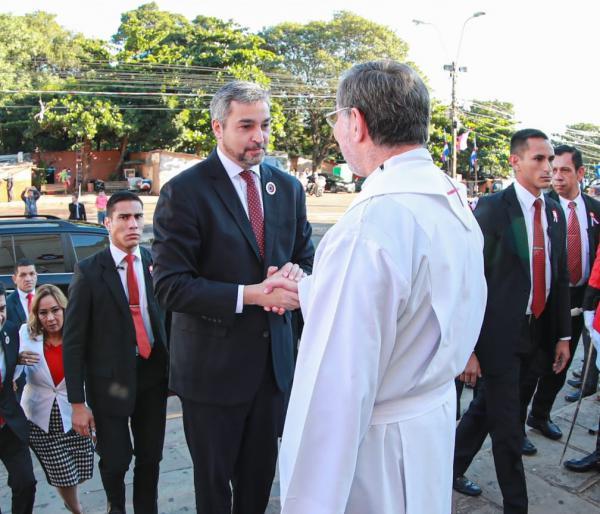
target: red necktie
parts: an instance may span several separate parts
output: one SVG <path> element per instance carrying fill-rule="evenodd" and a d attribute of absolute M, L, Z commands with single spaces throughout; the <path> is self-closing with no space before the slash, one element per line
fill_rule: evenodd
<path fill-rule="evenodd" d="M 582 272 L 582 262 L 581 239 L 580 226 L 576 211 L 576 203 L 571 200 L 568 205 L 570 211 L 569 215 L 567 231 L 567 254 L 569 277 L 570 283 L 574 286 L 581 280 Z"/>
<path fill-rule="evenodd" d="M 28 316 L 31 310 L 32 302 L 34 296 L 32 293 L 28 293 L 26 296 L 27 300 L 27 304 L 28 310 L 27 314 Z"/>
<path fill-rule="evenodd" d="M 533 267 L 532 271 L 533 275 L 533 295 L 531 309 L 535 318 L 539 318 L 543 311 L 545 306 L 546 296 L 545 261 L 545 248 L 543 230 L 541 219 L 541 214 L 542 200 L 538 198 L 534 203 L 535 212 L 534 213 L 533 236 L 533 260 L 532 258 Z"/>
<path fill-rule="evenodd" d="M 253 172 L 249 170 L 244 170 L 240 173 L 240 177 L 246 182 L 247 190 L 247 199 L 249 218 L 253 231 L 255 235 L 261 257 L 264 258 L 264 220 L 259 193 L 253 178 Z"/>
<path fill-rule="evenodd" d="M 125 258 L 127 262 L 127 285 L 129 296 L 129 305 L 134 324 L 139 355 L 146 360 L 151 354 L 151 347 L 148 336 L 141 313 L 139 302 L 139 289 L 134 267 L 134 255 L 128 254 Z"/>

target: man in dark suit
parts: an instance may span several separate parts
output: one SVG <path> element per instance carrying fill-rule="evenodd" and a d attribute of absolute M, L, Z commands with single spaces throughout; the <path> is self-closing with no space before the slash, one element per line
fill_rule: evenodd
<path fill-rule="evenodd" d="M 571 333 L 570 352 L 571 356 L 564 370 L 558 374 L 552 372 L 551 365 L 542 352 L 539 356 L 542 373 L 541 378 L 530 380 L 529 397 L 522 399 L 527 403 L 535 390 L 527 425 L 533 428 L 540 430 L 542 434 L 551 439 L 560 439 L 562 433 L 560 429 L 550 418 L 551 408 L 558 393 L 565 383 L 567 372 L 581 336 L 584 324 L 582 310 L 584 294 L 595 258 L 600 226 L 600 202 L 581 192 L 580 184 L 584 176 L 585 169 L 580 151 L 574 147 L 562 144 L 554 149 L 553 174 L 552 183 L 554 190 L 549 195 L 560 204 L 567 220 L 567 258 L 568 262 L 571 317 Z"/>
<path fill-rule="evenodd" d="M 510 161 L 517 182 L 502 191 L 480 199 L 474 212 L 484 235 L 484 257 L 488 296 L 485 315 L 479 339 L 461 379 L 473 383 L 482 376 L 477 394 L 457 426 L 454 466 L 454 489 L 473 496 L 482 493 L 478 486 L 463 476 L 489 432 L 499 484 L 503 495 L 505 513 L 526 513 L 528 508 L 527 493 L 521 453 L 524 439 L 522 422 L 521 383 L 539 347 L 547 344 L 546 350 L 554 355 L 553 371 L 557 373 L 564 369 L 569 357 L 570 320 L 566 246 L 566 225 L 560 204 L 542 194 L 542 190 L 550 185 L 554 152 L 545 134 L 532 128 L 515 132 L 511 140 Z"/>
<path fill-rule="evenodd" d="M 37 274 L 34 262 L 29 259 L 24 258 L 18 260 L 15 266 L 12 279 L 16 289 L 7 297 L 7 316 L 9 321 L 15 324 L 19 327 L 28 321 L 28 312 L 35 293 L 35 289 L 37 282 Z"/>
<path fill-rule="evenodd" d="M 279 268 L 289 262 L 296 263 L 289 276 L 311 271 L 314 251 L 310 238 L 312 229 L 306 219 L 305 196 L 299 180 L 262 162 L 268 142 L 270 129 L 270 111 L 267 92 L 251 82 L 233 82 L 220 89 L 211 102 L 212 127 L 218 142 L 216 150 L 205 160 L 170 180 L 162 189 L 155 213 L 153 250 L 155 265 L 154 281 L 157 296 L 165 309 L 172 311 L 170 388 L 182 398 L 184 428 L 194 467 L 196 506 L 198 513 L 224 514 L 232 512 L 231 483 L 233 487 L 233 512 L 241 514 L 263 514 L 267 505 L 277 457 L 277 439 L 283 424 L 284 394 L 289 390 L 293 373 L 292 327 L 290 310 L 298 307 L 297 294 L 277 289 L 266 295 L 263 281 L 271 265 Z M 281 315 L 265 311 L 262 307 L 279 307 Z"/>
<path fill-rule="evenodd" d="M 72 196 L 72 202 L 68 204 L 69 212 L 69 220 L 82 220 L 86 222 L 87 218 L 84 204 L 80 203 L 78 194 L 75 192 Z"/>
<path fill-rule="evenodd" d="M 97 450 L 100 456 L 99 468 L 108 503 L 108 513 L 125 513 L 125 488 L 124 479 L 134 452 L 133 503 L 135 514 L 157 514 L 157 486 L 165 432 L 168 364 L 168 355 L 163 313 L 154 298 L 151 276 L 152 264 L 150 253 L 139 245 L 143 227 L 143 205 L 138 196 L 130 192 L 118 192 L 109 199 L 105 224 L 110 234 L 110 247 L 78 263 L 69 290 L 69 302 L 66 313 L 63 344 L 65 375 L 69 401 L 73 406 L 73 427 L 80 435 L 97 437 Z"/>
<path fill-rule="evenodd" d="M 36 485 L 28 443 L 29 435 L 29 427 L 24 413 L 16 398 L 13 388 L 13 378 L 19 351 L 18 325 L 7 321 L 7 305 L 5 287 L 0 283 L 0 458 L 8 471 L 8 484 L 12 491 L 12 514 L 32 514 L 35 496 Z"/>
<path fill-rule="evenodd" d="M 19 327 L 23 324 L 27 323 L 31 304 L 35 293 L 35 289 L 37 282 L 37 274 L 34 262 L 26 258 L 22 258 L 16 262 L 12 279 L 16 289 L 6 298 L 7 310 L 7 317 L 9 321 Z M 19 402 L 26 382 L 24 372 L 19 377 L 15 377 L 17 386 L 16 397 Z"/>

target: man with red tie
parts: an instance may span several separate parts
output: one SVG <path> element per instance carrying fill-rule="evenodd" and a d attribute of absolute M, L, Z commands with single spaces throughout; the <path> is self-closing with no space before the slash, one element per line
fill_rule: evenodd
<path fill-rule="evenodd" d="M 33 261 L 29 259 L 24 258 L 17 261 L 12 278 L 16 288 L 6 299 L 7 305 L 7 316 L 9 320 L 19 326 L 27 322 L 30 306 L 34 296 L 37 279 L 37 274 L 35 265 Z"/>
<path fill-rule="evenodd" d="M 567 260 L 568 266 L 571 315 L 571 338 L 570 351 L 572 359 L 583 330 L 584 321 L 582 311 L 584 294 L 595 258 L 600 228 L 600 202 L 581 192 L 580 185 L 585 173 L 581 152 L 573 146 L 561 145 L 554 149 L 553 173 L 552 182 L 554 191 L 548 194 L 554 199 L 559 201 L 567 221 Z M 528 390 L 530 398 L 535 390 L 527 425 L 538 430 L 545 436 L 551 439 L 560 439 L 562 433 L 560 429 L 550 418 L 551 409 L 557 395 L 565 382 L 570 360 L 563 371 L 557 374 L 552 372 L 550 364 L 541 353 L 539 359 L 542 373 L 539 381 L 534 378 Z M 587 381 L 583 388 L 584 396 L 595 393 L 598 377 L 597 371 L 593 365 Z M 565 398 L 569 401 L 577 401 L 579 391 Z M 524 400 L 527 404 L 529 399 L 525 396 Z M 584 336 L 590 341 L 587 332 Z"/>
<path fill-rule="evenodd" d="M 545 133 L 534 129 L 524 129 L 515 133 L 511 139 L 510 162 L 515 174 L 515 183 L 504 190 L 480 199 L 474 213 L 484 235 L 484 258 L 488 297 L 482 329 L 474 351 L 461 378 L 473 384 L 477 381 L 478 392 L 457 427 L 454 463 L 454 490 L 474 497 L 482 492 L 479 486 L 467 479 L 464 474 L 489 433 L 491 437 L 496 471 L 503 496 L 505 513 L 527 513 L 528 503 L 525 476 L 522 461 L 524 407 L 521 402 L 523 381 L 538 350 L 542 348 L 551 354 L 553 371 L 559 374 L 565 367 L 569 358 L 570 323 L 569 284 L 566 253 L 566 223 L 560 203 L 543 195 L 542 190 L 550 186 L 554 153 Z"/>
<path fill-rule="evenodd" d="M 256 84 L 236 81 L 224 85 L 213 97 L 210 108 L 217 148 L 203 161 L 183 172 L 163 186 L 155 212 L 153 254 L 155 263 L 154 279 L 157 296 L 164 308 L 172 312 L 170 347 L 170 387 L 182 400 L 184 431 L 194 466 L 196 510 L 200 514 L 264 514 L 268 502 L 277 459 L 278 439 L 282 428 L 286 395 L 290 388 L 294 366 L 291 310 L 298 307 L 297 295 L 280 289 L 265 295 L 263 282 L 271 265 L 279 268 L 289 262 L 297 264 L 293 273 L 311 272 L 314 253 L 303 188 L 296 178 L 262 162 L 269 142 L 271 119 L 268 92 Z M 262 307 L 282 307 L 278 315 Z"/>
<path fill-rule="evenodd" d="M 97 437 L 97 450 L 100 456 L 99 468 L 107 498 L 109 514 L 125 513 L 125 478 L 135 447 L 135 462 L 133 480 L 133 505 L 135 514 L 157 514 L 158 480 L 165 431 L 168 365 L 167 341 L 164 314 L 154 298 L 152 279 L 152 262 L 150 253 L 139 245 L 143 227 L 143 205 L 138 196 L 130 192 L 117 192 L 108 200 L 105 224 L 110 234 L 110 247 L 78 263 L 69 290 L 69 302 L 65 316 L 63 354 L 68 397 L 73 407 L 72 421 L 74 430 L 84 436 Z"/>

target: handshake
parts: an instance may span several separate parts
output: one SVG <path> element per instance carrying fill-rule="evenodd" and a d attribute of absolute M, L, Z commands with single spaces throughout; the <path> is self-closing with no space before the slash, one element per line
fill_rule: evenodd
<path fill-rule="evenodd" d="M 264 281 L 258 284 L 244 286 L 243 301 L 244 305 L 260 305 L 268 312 L 273 312 L 279 315 L 283 315 L 286 310 L 294 310 L 299 308 L 298 287 L 298 282 L 307 275 L 298 264 L 287 263 L 279 269 L 275 266 L 270 266 L 267 272 L 267 276 Z"/>

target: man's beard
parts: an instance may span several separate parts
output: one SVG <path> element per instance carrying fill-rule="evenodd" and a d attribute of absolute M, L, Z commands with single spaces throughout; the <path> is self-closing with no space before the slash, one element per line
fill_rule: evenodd
<path fill-rule="evenodd" d="M 247 154 L 249 150 L 247 149 L 242 153 L 237 156 L 237 160 L 248 168 L 262 163 L 265 155 L 265 151 L 263 147 L 260 147 L 261 153 L 253 157 Z M 250 149 L 251 151 L 256 149 Z M 258 149 L 260 148 L 255 148 Z"/>

